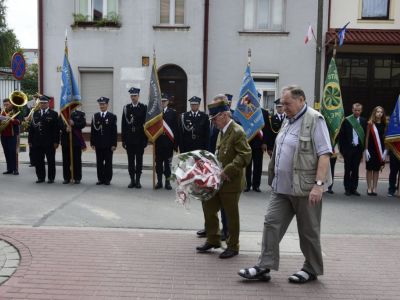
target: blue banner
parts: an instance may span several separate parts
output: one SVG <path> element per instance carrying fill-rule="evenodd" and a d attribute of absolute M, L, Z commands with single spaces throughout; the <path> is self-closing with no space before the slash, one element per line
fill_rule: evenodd
<path fill-rule="evenodd" d="M 385 137 L 385 143 L 386 147 L 390 149 L 396 156 L 399 160 L 400 158 L 400 106 L 399 102 L 400 100 L 400 96 L 399 96 L 394 110 L 392 114 L 391 115 Z"/>
<path fill-rule="evenodd" d="M 254 81 L 251 75 L 250 66 L 249 64 L 246 69 L 239 95 L 239 99 L 236 108 L 234 112 L 234 119 L 238 121 L 242 126 L 246 134 L 248 142 L 264 127 L 264 121 L 262 113 L 260 104 L 258 98 L 258 93 L 256 89 Z"/>
<path fill-rule="evenodd" d="M 63 64 L 62 71 L 61 88 L 60 105 L 60 111 L 68 121 L 70 112 L 77 106 L 80 105 L 81 98 L 78 87 L 74 78 L 72 70 L 69 62 L 67 52 L 68 54 L 68 49 L 66 46 L 65 51 Z"/>

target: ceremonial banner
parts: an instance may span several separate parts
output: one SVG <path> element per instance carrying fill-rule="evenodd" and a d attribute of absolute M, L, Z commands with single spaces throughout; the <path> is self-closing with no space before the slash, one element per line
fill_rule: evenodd
<path fill-rule="evenodd" d="M 385 146 L 391 150 L 400 161 L 400 109 L 399 105 L 400 97 L 399 95 L 394 111 L 391 115 L 390 119 L 386 133 L 385 140 Z"/>
<path fill-rule="evenodd" d="M 260 104 L 258 98 L 258 93 L 255 86 L 254 81 L 251 75 L 250 66 L 248 63 L 245 73 L 239 95 L 239 99 L 236 108 L 234 112 L 234 119 L 238 121 L 242 126 L 246 134 L 248 142 L 264 127 L 264 121 L 262 113 Z"/>
<path fill-rule="evenodd" d="M 332 58 L 327 73 L 321 106 L 321 113 L 325 118 L 330 135 L 332 146 L 334 147 L 336 143 L 336 139 L 339 132 L 342 123 L 344 118 L 344 113 L 341 92 L 339 83 L 339 79 L 336 65 L 334 57 Z"/>
<path fill-rule="evenodd" d="M 155 60 L 154 61 L 150 81 L 149 102 L 146 115 L 146 121 L 144 125 L 144 130 L 149 140 L 154 143 L 158 136 L 163 133 L 163 122 L 161 100 L 161 92 L 157 72 Z"/>

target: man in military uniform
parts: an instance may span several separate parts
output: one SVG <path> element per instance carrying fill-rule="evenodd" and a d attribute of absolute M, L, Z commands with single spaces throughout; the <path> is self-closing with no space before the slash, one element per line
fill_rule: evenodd
<path fill-rule="evenodd" d="M 46 174 L 45 165 L 45 156 L 48 164 L 48 182 L 49 184 L 53 183 L 56 175 L 55 158 L 55 152 L 59 145 L 59 138 L 58 115 L 56 112 L 49 108 L 49 103 L 50 97 L 43 95 L 40 98 L 40 109 L 34 112 L 29 129 L 28 139 L 29 147 L 33 147 L 34 159 L 34 163 L 38 180 L 35 183 L 41 183 L 45 181 Z"/>
<path fill-rule="evenodd" d="M 60 114 L 59 121 L 59 125 L 61 132 L 62 157 L 63 159 L 63 177 L 64 179 L 63 184 L 67 184 L 71 182 L 71 179 L 75 180 L 74 181 L 75 184 L 79 184 L 82 178 L 82 149 L 86 149 L 86 145 L 82 135 L 82 129 L 86 126 L 86 122 L 85 113 L 79 110 L 75 110 L 71 112 L 69 120 L 64 120 Z M 71 174 L 71 161 L 70 132 L 72 137 L 73 178 L 72 178 Z"/>
<path fill-rule="evenodd" d="M 139 189 L 141 188 L 140 178 L 142 172 L 144 148 L 147 146 L 147 137 L 144 132 L 144 125 L 146 118 L 147 106 L 139 102 L 140 89 L 133 87 L 129 90 L 131 101 L 131 103 L 124 106 L 121 123 L 121 130 L 122 146 L 126 149 L 128 157 L 128 168 L 131 181 L 127 188 L 131 188 L 135 187 Z"/>
<path fill-rule="evenodd" d="M 271 135 L 271 145 L 268 149 L 268 153 L 270 156 L 272 155 L 273 147 L 275 143 L 275 140 L 279 132 L 283 122 L 284 121 L 286 116 L 283 109 L 283 106 L 280 101 L 280 97 L 274 101 L 276 109 L 276 113 L 271 117 L 270 121 L 271 125 L 270 124 L 272 134 Z"/>
<path fill-rule="evenodd" d="M 214 124 L 220 131 L 217 143 L 217 158 L 221 162 L 223 170 L 221 176 L 223 181 L 220 190 L 209 200 L 202 203 L 205 217 L 207 240 L 204 244 L 196 248 L 198 252 L 202 253 L 207 252 L 211 249 L 220 247 L 220 235 L 219 228 L 218 211 L 222 208 L 224 209 L 228 220 L 228 225 L 229 235 L 227 239 L 227 249 L 218 256 L 222 259 L 230 258 L 238 254 L 239 250 L 239 234 L 240 230 L 239 207 L 239 201 L 240 195 L 244 186 L 244 169 L 250 161 L 251 157 L 251 149 L 247 141 L 246 135 L 241 126 L 231 119 L 229 108 L 225 95 L 217 95 L 208 107 L 211 119 Z"/>
<path fill-rule="evenodd" d="M 264 121 L 264 127 L 253 137 L 249 143 L 252 150 L 252 158 L 250 163 L 246 169 L 246 187 L 244 192 L 249 192 L 252 187 L 255 192 L 261 192 L 260 188 L 263 162 L 263 158 L 264 152 L 271 148 L 271 129 L 269 120 L 270 118 L 269 112 L 261 107 L 261 109 Z M 261 98 L 261 93 L 257 95 Z M 272 154 L 272 148 L 271 151 Z"/>
<path fill-rule="evenodd" d="M 112 166 L 113 153 L 116 149 L 117 145 L 117 115 L 107 111 L 108 107 L 109 99 L 105 97 L 101 97 L 96 101 L 99 103 L 100 111 L 94 114 L 91 124 L 91 138 L 90 142 L 91 146 L 96 152 L 97 175 L 98 179 L 97 185 L 110 185 L 113 173 Z"/>
<path fill-rule="evenodd" d="M 181 153 L 187 152 L 195 150 L 207 150 L 209 145 L 209 124 L 208 115 L 203 112 L 199 111 L 199 108 L 201 100 L 199 97 L 194 96 L 188 100 L 190 103 L 191 111 L 181 114 L 179 130 L 180 128 L 180 140 L 179 147 Z"/>
<path fill-rule="evenodd" d="M 157 139 L 155 143 L 155 150 L 156 154 L 155 159 L 156 164 L 157 182 L 155 189 L 161 189 L 163 186 L 162 179 L 163 173 L 165 176 L 165 189 L 170 190 L 172 189 L 170 182 L 171 170 L 171 163 L 174 149 L 177 150 L 177 145 L 178 125 L 177 114 L 175 110 L 171 108 L 168 108 L 169 99 L 167 95 L 163 94 L 161 99 L 161 103 L 163 111 L 164 131 Z"/>
<path fill-rule="evenodd" d="M 10 120 L 3 120 L 0 124 L 3 122 L 8 122 L 7 126 L 1 131 L 1 142 L 3 149 L 6 161 L 7 166 L 7 170 L 2 174 L 11 174 L 18 175 L 17 150 L 17 141 L 19 134 L 19 130 L 20 120 L 17 116 Z M 4 110 L 0 113 L 3 117 L 5 116 L 10 118 L 18 112 L 12 108 L 14 107 L 8 98 L 7 98 L 3 100 Z"/>

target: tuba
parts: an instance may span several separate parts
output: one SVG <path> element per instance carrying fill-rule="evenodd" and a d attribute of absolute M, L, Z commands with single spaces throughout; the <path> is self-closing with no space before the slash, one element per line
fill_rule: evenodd
<path fill-rule="evenodd" d="M 28 98 L 26 94 L 20 91 L 14 91 L 9 95 L 10 102 L 14 107 L 12 111 L 8 113 L 5 112 L 7 119 L 0 121 L 0 133 L 9 125 L 10 121 L 11 121 L 20 114 L 23 108 L 27 103 L 28 102 Z"/>

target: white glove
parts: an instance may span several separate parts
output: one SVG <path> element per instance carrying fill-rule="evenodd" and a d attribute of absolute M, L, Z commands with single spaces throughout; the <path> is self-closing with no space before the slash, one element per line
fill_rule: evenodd
<path fill-rule="evenodd" d="M 365 150 L 365 160 L 368 161 L 369 161 L 371 157 L 369 151 L 367 150 Z"/>
<path fill-rule="evenodd" d="M 385 162 L 387 154 L 387 150 L 384 150 L 382 157 L 382 161 Z"/>

